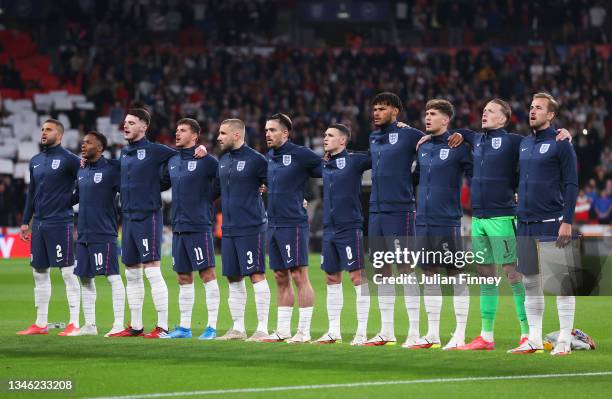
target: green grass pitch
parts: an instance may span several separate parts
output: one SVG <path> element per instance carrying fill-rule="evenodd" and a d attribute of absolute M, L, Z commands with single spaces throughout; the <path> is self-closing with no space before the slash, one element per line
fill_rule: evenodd
<path fill-rule="evenodd" d="M 97 305 L 98 337 L 56 337 L 58 330 L 51 330 L 48 336 L 17 337 L 15 332 L 31 324 L 34 319 L 32 274 L 27 260 L 1 260 L 0 265 L 0 398 L 45 397 L 101 397 L 220 390 L 217 394 L 206 393 L 206 397 L 269 398 L 289 397 L 296 398 L 448 397 L 457 398 L 481 396 L 519 398 L 551 397 L 555 398 L 610 397 L 612 390 L 612 375 L 507 380 L 502 379 L 402 384 L 390 382 L 450 378 L 467 378 L 598 372 L 612 372 L 612 297 L 578 297 L 575 325 L 592 335 L 598 344 L 597 351 L 574 352 L 571 356 L 556 358 L 547 355 L 508 355 L 505 350 L 516 345 L 519 332 L 511 297 L 502 296 L 496 325 L 496 350 L 488 352 L 444 352 L 440 350 L 409 351 L 399 347 L 352 347 L 348 344 L 356 328 L 354 291 L 347 277 L 344 283 L 345 302 L 342 319 L 343 344 L 319 346 L 236 342 L 203 342 L 196 339 L 184 340 L 107 339 L 102 336 L 112 325 L 111 290 L 103 277 L 97 279 L 98 298 Z M 314 340 L 326 331 L 325 285 L 317 254 L 310 257 L 310 276 L 317 296 L 312 324 L 312 336 Z M 50 379 L 72 379 L 76 385 L 72 392 L 7 392 L 7 379 Z M 67 307 L 63 283 L 57 270 L 52 270 L 53 288 L 49 321 L 66 321 Z M 239 392 L 223 392 L 229 389 L 356 383 L 384 382 L 378 385 L 283 391 Z M 170 293 L 170 325 L 179 324 L 178 289 L 169 259 L 165 258 L 162 265 Z M 203 286 L 196 283 L 196 303 L 193 316 L 193 331 L 196 336 L 204 330 L 206 317 Z M 443 343 L 449 339 L 454 323 L 451 297 L 444 298 L 441 328 Z M 227 283 L 220 279 L 222 299 L 217 332 L 222 333 L 232 325 L 227 304 Z M 403 343 L 407 329 L 407 318 L 402 298 L 398 296 L 396 303 L 396 336 Z M 472 297 L 467 335 L 469 340 L 480 332 L 478 297 Z M 544 325 L 545 332 L 559 329 L 554 298 L 547 298 Z M 249 297 L 246 316 L 247 329 L 250 334 L 257 325 L 251 285 L 247 281 Z M 156 321 L 149 289 L 147 283 L 144 320 L 146 329 L 151 329 Z M 380 326 L 377 302 L 373 296 L 367 336 L 375 334 Z M 276 325 L 275 291 L 272 273 L 268 273 L 272 296 L 269 330 Z M 422 310 L 421 333 L 426 330 L 426 317 Z M 297 308 L 293 315 L 292 331 L 297 327 Z M 126 305 L 126 320 L 130 314 Z"/>

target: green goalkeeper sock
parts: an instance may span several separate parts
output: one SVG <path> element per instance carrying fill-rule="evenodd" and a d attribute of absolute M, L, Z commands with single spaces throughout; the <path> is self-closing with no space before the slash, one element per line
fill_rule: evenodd
<path fill-rule="evenodd" d="M 521 335 L 525 335 L 529 334 L 529 326 L 527 320 L 525 308 L 525 288 L 523 283 L 519 281 L 511 284 L 511 287 L 513 294 L 517 316 L 520 324 Z"/>
<path fill-rule="evenodd" d="M 480 299 L 481 321 L 482 331 L 492 333 L 494 329 L 494 325 L 498 304 L 498 286 L 491 284 L 483 284 L 480 288 Z"/>

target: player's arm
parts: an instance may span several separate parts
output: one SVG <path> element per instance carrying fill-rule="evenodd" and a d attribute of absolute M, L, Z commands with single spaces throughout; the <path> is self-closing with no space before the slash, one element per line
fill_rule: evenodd
<path fill-rule="evenodd" d="M 78 180 L 75 186 L 75 188 L 72 194 L 71 201 L 71 205 L 73 206 L 79 203 L 79 189 Z"/>
<path fill-rule="evenodd" d="M 464 144 L 461 148 L 462 152 L 462 156 L 460 162 L 463 173 L 466 178 L 471 179 L 473 174 L 473 160 L 470 149 Z"/>
<path fill-rule="evenodd" d="M 162 144 L 154 143 L 155 147 L 159 155 L 159 159 L 161 164 L 164 164 L 168 162 L 171 157 L 179 153 L 178 152 L 178 151 L 167 146 Z"/>
<path fill-rule="evenodd" d="M 26 200 L 23 215 L 22 224 L 20 227 L 20 236 L 23 241 L 30 241 L 29 228 L 29 224 L 31 219 L 33 215 L 33 207 L 35 187 L 35 182 L 33 178 L 33 174 L 32 161 L 30 161 L 29 173 L 30 175 L 30 181 L 27 194 L 26 195 Z"/>
<path fill-rule="evenodd" d="M 220 197 L 220 183 L 219 179 L 218 170 L 219 163 L 217 159 L 212 156 L 205 157 L 206 164 L 205 169 L 208 173 L 207 174 L 210 184 L 211 190 L 211 200 L 214 201 Z"/>
<path fill-rule="evenodd" d="M 160 183 L 160 191 L 162 192 L 167 190 L 171 188 L 171 182 L 168 165 L 166 162 L 162 167 Z"/>
<path fill-rule="evenodd" d="M 561 142 L 557 144 L 559 150 L 558 155 L 561 167 L 561 184 L 563 188 L 564 209 L 563 210 L 563 220 L 560 227 L 557 242 L 557 246 L 562 247 L 566 245 L 571 241 L 572 231 L 572 224 L 576 203 L 578 191 L 577 162 L 575 151 L 569 142 Z"/>
<path fill-rule="evenodd" d="M 309 149 L 302 149 L 300 156 L 302 165 L 307 169 L 310 177 L 317 178 L 322 178 L 322 168 L 323 162 L 322 158 L 315 153 Z"/>
<path fill-rule="evenodd" d="M 362 173 L 372 168 L 372 160 L 370 155 L 369 154 L 361 153 L 359 156 L 361 160 L 360 165 L 360 169 Z"/>
<path fill-rule="evenodd" d="M 419 159 L 420 159 L 417 149 L 416 165 L 414 171 L 412 172 L 412 176 L 413 188 L 416 189 L 420 182 L 420 163 Z"/>

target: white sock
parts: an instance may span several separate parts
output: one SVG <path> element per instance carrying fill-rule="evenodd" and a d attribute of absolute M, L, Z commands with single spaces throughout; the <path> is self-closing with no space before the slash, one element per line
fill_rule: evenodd
<path fill-rule="evenodd" d="M 428 321 L 428 328 L 427 337 L 435 341 L 440 341 L 440 316 L 443 299 L 441 292 L 441 288 L 439 284 L 425 284 L 423 292 L 424 296 L 424 303 Z"/>
<path fill-rule="evenodd" d="M 310 335 L 311 320 L 313 311 L 313 306 L 307 307 L 299 308 L 299 313 L 298 330 L 307 335 Z"/>
<path fill-rule="evenodd" d="M 123 327 L 124 323 L 125 295 L 125 288 L 122 280 L 120 275 L 111 275 L 106 278 L 111 286 L 113 308 L 114 318 L 114 322 L 113 327 Z"/>
<path fill-rule="evenodd" d="M 394 338 L 394 316 L 395 294 L 395 286 L 388 284 L 380 284 L 378 287 L 378 300 L 381 317 L 381 329 L 380 333 L 387 338 Z"/>
<path fill-rule="evenodd" d="M 191 329 L 191 322 L 192 312 L 194 304 L 194 297 L 195 293 L 194 284 L 193 283 L 189 284 L 181 284 L 179 287 L 179 300 L 180 322 L 180 326 L 187 329 Z"/>
<path fill-rule="evenodd" d="M 494 342 L 494 332 L 492 331 L 487 331 L 481 330 L 480 335 L 486 342 Z"/>
<path fill-rule="evenodd" d="M 253 284 L 257 317 L 258 321 L 257 331 L 261 331 L 268 335 L 268 322 L 270 305 L 271 299 L 271 295 L 269 285 L 265 279 Z"/>
<path fill-rule="evenodd" d="M 51 289 L 50 268 L 45 269 L 33 269 L 34 282 L 35 282 L 34 294 L 36 313 L 36 320 L 35 324 L 39 327 L 46 327 L 48 323 L 48 310 L 52 287 Z"/>
<path fill-rule="evenodd" d="M 420 337 L 420 290 L 418 284 L 410 284 L 408 283 L 404 285 L 404 299 L 409 321 L 408 337 Z M 416 273 L 413 272 L 409 275 L 416 279 Z"/>
<path fill-rule="evenodd" d="M 343 306 L 343 295 L 342 284 L 327 284 L 327 309 L 329 325 L 329 332 L 332 336 L 336 337 L 341 335 L 340 320 L 341 322 L 341 313 Z"/>
<path fill-rule="evenodd" d="M 165 330 L 168 330 L 168 288 L 162 275 L 160 267 L 152 267 L 143 269 L 151 287 L 151 292 L 154 305 L 158 315 L 157 326 Z"/>
<path fill-rule="evenodd" d="M 218 314 L 220 302 L 220 293 L 218 283 L 216 279 L 208 282 L 204 284 L 206 301 L 206 305 L 208 312 L 208 316 L 207 325 L 215 329 L 216 329 L 217 323 Z"/>
<path fill-rule="evenodd" d="M 544 312 L 545 304 L 540 274 L 535 275 L 527 276 L 523 277 L 525 288 L 525 307 L 527 319 L 529 327 L 529 339 L 535 346 L 542 346 L 542 321 Z"/>
<path fill-rule="evenodd" d="M 469 311 L 469 306 L 470 300 L 469 289 L 467 283 L 453 285 L 454 292 L 453 301 L 456 320 L 456 327 L 453 336 L 457 341 L 464 341 Z"/>
<path fill-rule="evenodd" d="M 81 293 L 79 279 L 74 273 L 75 266 L 62 267 L 61 270 L 63 279 L 65 284 L 66 292 L 69 308 L 70 321 L 68 322 L 79 328 L 80 302 Z"/>
<path fill-rule="evenodd" d="M 291 322 L 293 307 L 285 306 L 278 306 L 277 332 L 282 335 L 287 336 L 291 334 Z"/>
<path fill-rule="evenodd" d="M 233 322 L 233 330 L 236 330 L 240 332 L 245 332 L 244 318 L 247 296 L 246 288 L 244 280 L 239 281 L 241 282 L 229 282 L 229 297 L 228 301 L 231 315 Z"/>
<path fill-rule="evenodd" d="M 356 294 L 356 302 L 357 324 L 357 328 L 356 335 L 365 336 L 367 335 L 367 326 L 369 313 L 370 303 L 370 295 L 367 281 L 362 284 L 354 287 Z"/>
<path fill-rule="evenodd" d="M 135 330 L 139 330 L 143 329 L 143 325 L 142 314 L 145 290 L 144 287 L 143 272 L 142 268 L 125 268 L 127 300 L 131 315 L 131 328 Z"/>
<path fill-rule="evenodd" d="M 560 326 L 560 332 L 558 340 L 560 342 L 571 342 L 571 335 L 573 328 L 576 300 L 575 296 L 557 296 L 557 304 L 558 314 Z"/>
<path fill-rule="evenodd" d="M 82 280 L 82 305 L 85 325 L 96 325 L 95 309 L 96 299 L 96 287 L 94 278 L 90 278 Z"/>

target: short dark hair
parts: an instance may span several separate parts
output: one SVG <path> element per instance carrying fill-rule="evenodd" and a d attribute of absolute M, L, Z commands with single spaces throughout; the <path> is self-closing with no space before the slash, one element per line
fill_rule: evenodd
<path fill-rule="evenodd" d="M 507 126 L 510 122 L 511 117 L 512 115 L 512 111 L 511 107 L 509 103 L 499 98 L 495 98 L 491 100 L 488 102 L 493 103 L 499 105 L 501 108 L 502 112 L 507 119 L 505 125 L 503 126 Z"/>
<path fill-rule="evenodd" d="M 91 135 L 95 136 L 102 146 L 102 151 L 104 151 L 107 149 L 108 143 L 107 138 L 102 133 L 95 131 L 90 131 L 85 134 L 87 135 Z"/>
<path fill-rule="evenodd" d="M 269 120 L 276 120 L 279 124 L 283 126 L 290 132 L 292 131 L 292 127 L 293 127 L 291 119 L 285 114 L 281 113 L 277 113 L 266 119 Z"/>
<path fill-rule="evenodd" d="M 448 100 L 442 99 L 431 99 L 426 104 L 425 110 L 434 109 L 439 111 L 447 115 L 451 120 L 454 115 L 454 106 Z"/>
<path fill-rule="evenodd" d="M 201 130 L 201 128 L 199 124 L 195 119 L 189 118 L 181 118 L 177 123 L 177 127 L 182 124 L 188 125 L 192 131 L 198 135 L 200 134 Z"/>
<path fill-rule="evenodd" d="M 150 126 L 151 120 L 151 116 L 149 112 L 146 109 L 142 108 L 132 108 L 127 110 L 127 115 L 131 115 L 135 116 L 146 123 L 147 126 Z"/>
<path fill-rule="evenodd" d="M 377 105 L 386 105 L 397 108 L 401 113 L 403 109 L 402 103 L 398 95 L 394 93 L 390 92 L 383 92 L 378 94 L 372 99 L 371 104 L 372 106 Z"/>
<path fill-rule="evenodd" d="M 328 128 L 337 130 L 343 135 L 347 137 L 348 142 L 351 138 L 351 132 L 350 128 L 343 124 L 338 123 L 334 123 L 328 126 Z"/>
<path fill-rule="evenodd" d="M 557 116 L 560 106 L 559 102 L 551 95 L 548 93 L 543 92 L 539 92 L 533 95 L 533 99 L 539 98 L 543 98 L 548 100 L 548 104 L 547 111 L 555 114 L 555 118 Z"/>
<path fill-rule="evenodd" d="M 44 121 L 43 124 L 46 123 L 50 123 L 55 124 L 57 128 L 60 132 L 62 135 L 64 132 L 64 127 L 63 123 L 56 119 L 51 118 Z"/>

